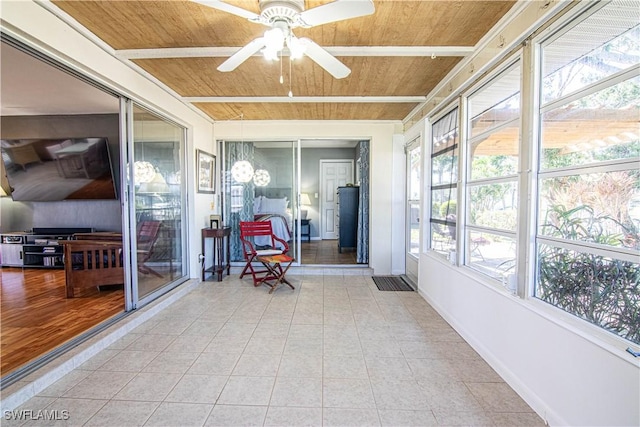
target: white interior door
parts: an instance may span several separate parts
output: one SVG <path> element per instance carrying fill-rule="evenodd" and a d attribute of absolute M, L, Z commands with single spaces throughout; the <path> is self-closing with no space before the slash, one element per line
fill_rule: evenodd
<path fill-rule="evenodd" d="M 321 239 L 337 239 L 337 187 L 344 186 L 348 183 L 353 183 L 353 160 L 320 160 L 321 206 Z"/>

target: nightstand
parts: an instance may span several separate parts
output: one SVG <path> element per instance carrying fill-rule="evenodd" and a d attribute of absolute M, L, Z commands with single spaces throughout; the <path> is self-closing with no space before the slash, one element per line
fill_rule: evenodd
<path fill-rule="evenodd" d="M 308 243 L 309 241 L 310 243 L 310 223 L 311 219 L 301 219 L 300 222 L 300 226 L 299 235 L 302 237 L 306 237 Z M 297 220 L 295 224 L 297 225 Z"/>

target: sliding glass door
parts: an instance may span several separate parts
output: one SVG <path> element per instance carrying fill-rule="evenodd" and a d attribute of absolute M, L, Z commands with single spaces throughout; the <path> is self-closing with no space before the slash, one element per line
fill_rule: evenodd
<path fill-rule="evenodd" d="M 133 196 L 130 203 L 130 214 L 129 240 L 136 249 L 132 254 L 132 264 L 136 268 L 131 273 L 134 285 L 133 300 L 143 304 L 154 298 L 172 284 L 185 280 L 187 265 L 184 259 L 186 239 L 185 228 L 185 190 L 184 167 L 185 129 L 134 104 L 132 108 L 132 146 L 128 149 L 132 172 L 130 192 Z"/>
<path fill-rule="evenodd" d="M 223 146 L 224 153 L 223 220 L 225 225 L 231 227 L 231 261 L 241 263 L 245 260 L 239 234 L 239 222 L 244 221 L 270 221 L 275 235 L 289 244 L 289 254 L 299 260 L 299 243 L 295 236 L 299 226 L 298 203 L 298 143 L 293 141 L 224 141 Z"/>

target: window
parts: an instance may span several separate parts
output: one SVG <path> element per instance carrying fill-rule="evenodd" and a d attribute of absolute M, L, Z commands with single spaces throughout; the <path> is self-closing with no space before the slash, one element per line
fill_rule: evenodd
<path fill-rule="evenodd" d="M 470 267 L 493 278 L 500 280 L 506 284 L 510 277 L 515 277 L 516 257 L 516 232 L 518 201 L 518 190 L 517 173 L 519 166 L 520 116 L 520 94 L 521 68 L 519 61 L 510 66 L 469 96 L 467 102 L 469 112 L 467 146 L 468 168 L 467 175 L 466 198 L 467 214 L 465 226 L 465 264 Z"/>
<path fill-rule="evenodd" d="M 430 191 L 431 201 L 431 209 L 430 224 L 431 228 L 430 245 L 431 249 L 446 256 L 452 251 L 455 251 L 457 216 L 457 196 L 458 162 L 459 151 L 458 142 L 459 135 L 458 128 L 458 108 L 455 108 L 443 117 L 434 122 L 432 126 L 431 185 Z"/>
<path fill-rule="evenodd" d="M 538 218 L 536 242 L 537 266 L 534 295 L 544 301 L 636 343 L 640 343 L 640 324 L 638 313 L 640 302 L 640 218 L 637 206 L 640 199 L 640 144 L 638 126 L 640 102 L 640 79 L 637 74 L 640 48 L 640 30 L 636 10 L 625 9 L 625 2 L 613 1 L 599 7 L 591 15 L 576 22 L 541 44 L 540 158 L 538 172 Z"/>
<path fill-rule="evenodd" d="M 421 168 L 421 150 L 419 140 L 410 144 L 407 158 L 408 162 L 408 216 L 408 240 L 409 246 L 407 249 L 409 253 L 418 256 L 419 250 L 420 224 Z"/>

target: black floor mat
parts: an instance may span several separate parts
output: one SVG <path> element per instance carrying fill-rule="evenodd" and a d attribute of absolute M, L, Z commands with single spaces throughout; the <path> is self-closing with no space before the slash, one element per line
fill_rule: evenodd
<path fill-rule="evenodd" d="M 401 276 L 372 276 L 375 283 L 379 290 L 384 291 L 415 291 Z"/>

